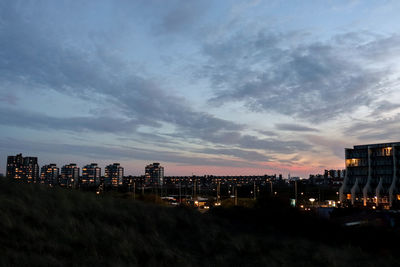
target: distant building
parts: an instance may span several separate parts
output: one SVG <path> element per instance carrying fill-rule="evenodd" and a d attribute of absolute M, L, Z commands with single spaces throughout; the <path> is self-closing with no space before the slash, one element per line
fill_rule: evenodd
<path fill-rule="evenodd" d="M 25 178 L 28 183 L 30 183 L 35 182 L 39 180 L 39 168 L 38 161 L 37 157 L 24 157 L 23 165 L 24 167 Z"/>
<path fill-rule="evenodd" d="M 344 178 L 344 176 L 345 170 L 337 170 L 331 169 L 333 170 L 325 170 L 324 175 L 325 178 L 328 179 L 340 178 Z"/>
<path fill-rule="evenodd" d="M 40 183 L 44 184 L 53 185 L 57 185 L 58 183 L 59 169 L 54 163 L 52 164 L 42 166 L 41 170 Z"/>
<path fill-rule="evenodd" d="M 164 167 L 161 166 L 160 163 L 152 163 L 154 164 L 150 164 L 145 167 L 145 176 L 146 184 L 151 185 L 163 185 L 164 181 Z"/>
<path fill-rule="evenodd" d="M 31 183 L 39 181 L 39 169 L 37 157 L 23 157 L 22 154 L 18 154 L 15 156 L 8 156 L 7 161 L 7 177 L 9 177 L 21 181 Z"/>
<path fill-rule="evenodd" d="M 400 201 L 399 181 L 400 159 L 400 142 L 394 143 L 386 143 L 354 146 L 354 148 L 346 148 L 345 153 L 346 173 L 343 184 L 340 190 L 340 200 L 355 205 L 359 205 L 368 206 L 372 205 L 377 206 L 390 207 L 396 202 Z"/>
<path fill-rule="evenodd" d="M 80 169 L 75 163 L 71 163 L 67 165 L 64 165 L 61 169 L 61 174 L 60 185 L 66 187 L 76 187 L 78 183 L 79 179 L 79 175 Z"/>
<path fill-rule="evenodd" d="M 315 174 L 310 174 L 309 179 L 309 183 L 313 185 L 324 185 L 335 186 L 339 186 L 343 183 L 344 173 L 345 175 L 345 170 L 338 170 L 332 169 L 330 170 L 325 170 L 323 176 L 322 174 L 318 174 L 314 175 Z"/>
<path fill-rule="evenodd" d="M 213 187 L 219 184 L 222 185 L 237 185 L 244 186 L 249 185 L 253 186 L 255 184 L 259 186 L 272 185 L 270 184 L 278 182 L 276 175 L 261 175 L 241 176 L 243 175 L 235 176 L 223 176 L 205 175 L 203 176 L 164 176 L 163 183 L 164 185 L 168 185 L 183 186 L 194 183 L 192 181 L 198 181 L 200 185 L 204 188 Z"/>
<path fill-rule="evenodd" d="M 294 176 L 290 176 L 289 174 L 288 178 L 288 182 L 296 181 L 300 181 L 302 179 L 300 177 Z"/>
<path fill-rule="evenodd" d="M 105 171 L 105 181 L 107 185 L 110 185 L 115 188 L 116 187 L 121 186 L 123 183 L 124 172 L 124 168 L 119 165 L 121 164 L 117 163 L 114 163 L 114 164 L 106 166 Z"/>
<path fill-rule="evenodd" d="M 88 165 L 87 165 L 82 168 L 82 178 L 80 184 L 80 185 L 85 186 L 91 186 L 98 185 L 100 184 L 101 174 L 101 170 L 100 166 L 99 168 L 97 163 L 92 163 Z"/>
<path fill-rule="evenodd" d="M 22 180 L 24 175 L 23 172 L 23 159 L 22 154 L 18 154 L 15 156 L 8 156 L 7 161 L 7 177 L 9 177 L 18 180 Z"/>

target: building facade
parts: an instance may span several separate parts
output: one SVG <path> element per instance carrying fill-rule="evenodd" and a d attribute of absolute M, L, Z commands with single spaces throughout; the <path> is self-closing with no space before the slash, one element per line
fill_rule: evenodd
<path fill-rule="evenodd" d="M 95 186 L 100 184 L 101 174 L 101 168 L 97 166 L 99 165 L 96 163 L 92 163 L 88 165 L 87 165 L 82 168 L 82 176 L 81 180 L 79 184 L 82 186 Z"/>
<path fill-rule="evenodd" d="M 162 186 L 164 183 L 164 167 L 161 166 L 160 163 L 152 163 L 154 164 L 150 164 L 145 167 L 145 180 L 147 185 L 153 185 Z"/>
<path fill-rule="evenodd" d="M 119 186 L 122 186 L 123 182 L 124 174 L 124 169 L 125 168 L 121 167 L 119 163 L 114 163 L 114 164 L 106 166 L 105 171 L 105 183 L 108 185 L 110 185 L 115 188 Z"/>
<path fill-rule="evenodd" d="M 59 168 L 55 165 L 57 164 L 48 164 L 50 165 L 46 165 L 42 166 L 41 170 L 40 183 L 45 184 L 51 185 L 53 186 L 58 184 Z"/>
<path fill-rule="evenodd" d="M 25 180 L 29 183 L 34 183 L 38 181 L 39 179 L 39 171 L 38 158 L 36 157 L 24 157 L 23 164 L 24 168 Z"/>
<path fill-rule="evenodd" d="M 7 161 L 7 169 L 6 176 L 17 180 L 21 180 L 22 181 L 24 175 L 23 172 L 23 159 L 22 154 L 18 154 L 15 156 L 8 156 Z"/>
<path fill-rule="evenodd" d="M 341 186 L 339 194 L 341 203 L 350 203 L 357 206 L 380 206 L 388 208 L 392 206 L 400 201 L 399 181 L 400 159 L 400 142 L 388 143 L 364 145 L 360 145 L 345 149 L 345 154 L 346 172 L 342 187 Z"/>
<path fill-rule="evenodd" d="M 9 177 L 23 182 L 32 183 L 39 181 L 39 168 L 38 161 L 37 157 L 23 157 L 22 154 L 18 154 L 15 156 L 8 156 L 7 161 L 7 176 Z"/>
<path fill-rule="evenodd" d="M 61 174 L 60 185 L 64 187 L 71 187 L 73 188 L 77 186 L 79 181 L 79 177 L 80 169 L 75 163 L 71 163 L 67 165 L 64 165 L 61 169 Z"/>

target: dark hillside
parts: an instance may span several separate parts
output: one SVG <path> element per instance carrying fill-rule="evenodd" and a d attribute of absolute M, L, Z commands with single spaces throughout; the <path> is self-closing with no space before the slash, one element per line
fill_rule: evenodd
<path fill-rule="evenodd" d="M 89 193 L 52 188 L 36 185 L 17 184 L 4 179 L 0 183 L 0 240 L 1 252 L 0 263 L 4 266 L 133 266 L 338 266 L 398 266 L 398 246 L 390 241 L 398 239 L 398 233 L 373 229 L 343 230 L 341 228 L 299 213 L 271 200 L 260 201 L 255 209 L 238 208 L 224 209 L 216 209 L 205 215 L 186 208 L 170 208 L 131 200 L 99 196 Z M 363 237 L 366 232 L 372 237 L 378 237 L 378 242 L 385 242 L 381 250 L 376 243 L 368 244 L 360 241 L 372 242 L 370 237 Z"/>

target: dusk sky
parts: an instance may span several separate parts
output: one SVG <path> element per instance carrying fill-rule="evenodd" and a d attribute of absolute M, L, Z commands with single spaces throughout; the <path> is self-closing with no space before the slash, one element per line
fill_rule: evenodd
<path fill-rule="evenodd" d="M 344 169 L 344 148 L 359 144 L 400 141 L 400 16 L 400 1 L 227 1 L 152 0 L 136 1 L 60 1 L 34 1 L 0 0 L 0 172 L 5 173 L 7 155 L 38 156 L 40 165 L 55 163 L 60 166 L 72 162 L 82 166 L 95 161 L 103 168 L 107 164 L 120 161 L 127 175 L 142 175 L 146 164 L 159 161 L 165 168 L 165 175 L 195 175 L 278 174 L 307 177 L 311 173 L 321 173 L 325 169 Z"/>

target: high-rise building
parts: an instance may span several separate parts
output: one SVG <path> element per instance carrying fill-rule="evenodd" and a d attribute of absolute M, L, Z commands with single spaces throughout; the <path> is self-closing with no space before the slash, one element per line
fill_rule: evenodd
<path fill-rule="evenodd" d="M 97 166 L 99 165 L 96 163 L 92 163 L 88 165 L 87 165 L 82 168 L 82 178 L 80 184 L 83 186 L 91 186 L 98 185 L 100 184 L 101 174 L 101 168 Z"/>
<path fill-rule="evenodd" d="M 53 186 L 58 184 L 59 168 L 55 165 L 57 164 L 52 163 L 52 164 L 42 166 L 41 170 L 40 183 L 51 185 L 53 185 Z"/>
<path fill-rule="evenodd" d="M 24 157 L 23 165 L 24 167 L 25 178 L 28 183 L 30 183 L 37 182 L 39 179 L 39 168 L 38 161 L 37 157 Z"/>
<path fill-rule="evenodd" d="M 23 159 L 22 154 L 18 154 L 15 156 L 8 156 L 7 161 L 7 171 L 6 176 L 14 179 L 21 180 L 23 179 Z"/>
<path fill-rule="evenodd" d="M 15 156 L 8 156 L 7 161 L 7 176 L 14 179 L 21 181 L 30 183 L 39 181 L 39 169 L 37 157 L 23 157 L 22 154 L 18 154 Z"/>
<path fill-rule="evenodd" d="M 123 181 L 124 172 L 124 168 L 119 165 L 121 164 L 117 163 L 114 163 L 114 164 L 106 166 L 105 171 L 105 181 L 107 185 L 111 185 L 113 187 L 117 187 L 122 185 Z"/>
<path fill-rule="evenodd" d="M 76 187 L 78 183 L 79 179 L 79 172 L 80 170 L 75 163 L 71 163 L 67 165 L 64 165 L 61 169 L 61 174 L 60 185 L 64 187 Z"/>
<path fill-rule="evenodd" d="M 400 163 L 400 142 L 388 143 L 364 145 L 360 145 L 345 149 L 345 157 L 346 169 L 344 181 L 339 193 L 341 202 L 350 203 L 353 205 L 390 207 L 396 202 L 400 202 L 400 183 L 399 179 Z"/>
<path fill-rule="evenodd" d="M 145 176 L 146 184 L 153 185 L 158 185 L 162 186 L 163 185 L 164 173 L 164 167 L 161 166 L 160 163 L 152 163 L 154 164 L 150 164 L 145 167 Z"/>

